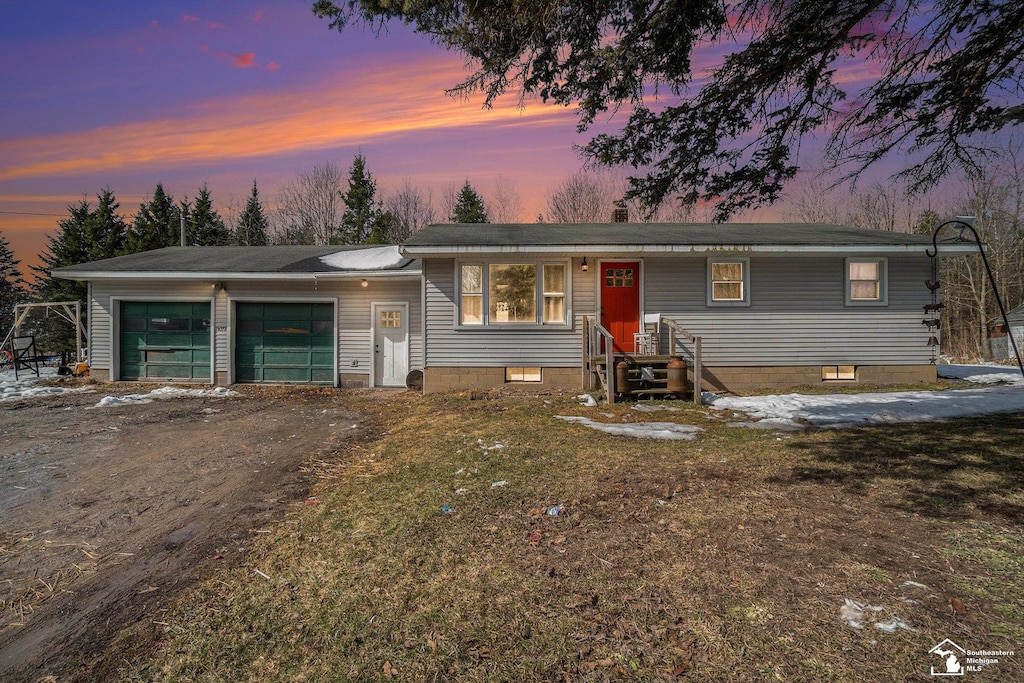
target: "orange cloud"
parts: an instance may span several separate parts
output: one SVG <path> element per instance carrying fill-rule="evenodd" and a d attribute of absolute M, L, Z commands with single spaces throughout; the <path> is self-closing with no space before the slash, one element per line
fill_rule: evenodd
<path fill-rule="evenodd" d="M 233 66 L 237 68 L 249 68 L 253 66 L 254 60 L 254 53 L 250 52 L 251 53 L 233 54 L 232 55 Z"/>
<path fill-rule="evenodd" d="M 358 144 L 377 139 L 414 134 L 422 131 L 453 130 L 476 125 L 563 125 L 574 120 L 572 112 L 564 108 L 534 103 L 520 111 L 512 95 L 489 110 L 481 108 L 479 101 L 459 102 L 443 95 L 443 89 L 465 77 L 460 59 L 444 55 L 411 66 L 399 64 L 364 70 L 357 75 L 337 74 L 330 82 L 271 94 L 210 101 L 195 106 L 175 117 L 33 138 L 0 140 L 5 153 L 0 160 L 0 180 L 160 166 L 165 168 L 214 163 Z"/>

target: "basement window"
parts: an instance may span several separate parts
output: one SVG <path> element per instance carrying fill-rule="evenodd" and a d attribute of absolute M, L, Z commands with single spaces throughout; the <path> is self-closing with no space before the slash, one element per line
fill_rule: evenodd
<path fill-rule="evenodd" d="M 856 380 L 856 368 L 852 365 L 839 365 L 837 366 L 822 366 L 821 371 L 821 377 L 822 381 L 849 381 Z"/>
<path fill-rule="evenodd" d="M 505 372 L 505 382 L 541 382 L 541 369 L 538 367 L 506 367 Z"/>

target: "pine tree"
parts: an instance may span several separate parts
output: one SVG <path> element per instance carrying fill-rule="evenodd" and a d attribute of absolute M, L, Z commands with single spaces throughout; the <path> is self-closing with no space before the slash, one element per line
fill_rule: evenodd
<path fill-rule="evenodd" d="M 211 195 L 205 182 L 197 196 L 186 221 L 187 225 L 187 244 L 195 246 L 218 246 L 232 244 L 233 236 L 220 215 L 213 209 Z"/>
<path fill-rule="evenodd" d="M 19 268 L 20 260 L 16 259 L 7 239 L 0 230 L 0 341 L 13 326 L 13 310 L 15 305 L 24 301 L 27 296 L 26 288 Z"/>
<path fill-rule="evenodd" d="M 180 224 L 183 213 L 182 208 L 176 205 L 172 196 L 165 193 L 162 184 L 158 183 L 151 199 L 141 204 L 128 234 L 127 253 L 146 251 L 180 244 Z"/>
<path fill-rule="evenodd" d="M 242 246 L 265 246 L 269 244 L 268 233 L 268 222 L 260 201 L 256 181 L 254 180 L 251 194 L 242 213 L 239 217 L 235 232 L 235 243 Z"/>
<path fill-rule="evenodd" d="M 84 283 L 52 277 L 51 273 L 53 269 L 87 262 L 91 260 L 88 239 L 88 225 L 93 214 L 90 203 L 84 197 L 79 203 L 68 207 L 69 216 L 59 221 L 60 232 L 54 236 L 49 236 L 46 250 L 40 256 L 41 266 L 31 266 L 36 275 L 34 287 L 34 296 L 41 301 L 73 300 L 85 300 L 87 288 Z"/>
<path fill-rule="evenodd" d="M 110 188 L 103 190 L 97 197 L 98 202 L 96 210 L 90 213 L 85 223 L 84 238 L 87 254 L 87 261 L 98 260 L 124 254 L 127 248 L 127 225 L 124 217 L 118 214 L 119 204 Z"/>
<path fill-rule="evenodd" d="M 342 197 L 345 207 L 342 217 L 340 235 L 333 241 L 350 244 L 365 244 L 377 239 L 373 243 L 385 243 L 389 242 L 388 233 L 389 221 L 385 218 L 382 203 L 376 200 L 376 184 L 372 176 L 366 168 L 365 157 L 357 153 L 350 170 L 349 187 Z"/>
<path fill-rule="evenodd" d="M 470 184 L 467 179 L 457 196 L 450 220 L 456 223 L 488 223 L 489 221 L 483 200 Z"/>

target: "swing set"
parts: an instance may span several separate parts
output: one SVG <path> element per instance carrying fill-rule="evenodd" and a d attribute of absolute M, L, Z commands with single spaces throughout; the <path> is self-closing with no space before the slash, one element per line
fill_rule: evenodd
<path fill-rule="evenodd" d="M 42 309 L 47 317 L 52 310 L 56 316 L 74 326 L 76 334 L 76 350 L 74 362 L 62 364 L 63 373 L 59 367 L 58 374 L 87 375 L 88 367 L 83 351 L 83 339 L 88 344 L 87 335 L 81 320 L 81 303 L 77 301 L 49 302 L 18 304 L 13 307 L 14 323 L 0 346 L 0 366 L 12 365 L 15 372 L 15 379 L 19 378 L 19 370 L 28 370 L 39 376 L 39 364 L 51 359 L 50 355 L 40 354 L 37 349 L 34 335 L 20 335 L 20 328 L 33 310 Z"/>

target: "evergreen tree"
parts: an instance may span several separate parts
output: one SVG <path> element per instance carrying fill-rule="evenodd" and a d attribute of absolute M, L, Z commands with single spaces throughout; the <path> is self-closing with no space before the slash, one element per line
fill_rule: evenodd
<path fill-rule="evenodd" d="M 372 244 L 379 245 L 390 244 L 394 242 L 395 228 L 395 218 L 393 214 L 380 208 L 373 220 L 370 233 L 366 241 L 367 244 Z"/>
<path fill-rule="evenodd" d="M 20 260 L 16 259 L 6 237 L 0 231 L 0 341 L 13 326 L 13 309 L 15 305 L 22 302 L 27 296 L 25 285 L 19 268 Z"/>
<path fill-rule="evenodd" d="M 213 209 L 211 195 L 205 182 L 198 194 L 187 218 L 187 244 L 194 246 L 218 246 L 232 244 L 233 236 L 220 215 Z"/>
<path fill-rule="evenodd" d="M 457 196 L 450 219 L 453 223 L 488 223 L 489 221 L 483 200 L 470 184 L 467 179 Z"/>
<path fill-rule="evenodd" d="M 104 259 L 125 253 L 127 246 L 127 225 L 125 219 L 117 212 L 120 207 L 112 191 L 108 188 L 103 190 L 97 197 L 98 201 L 96 210 L 90 213 L 85 223 L 84 238 L 88 261 Z"/>
<path fill-rule="evenodd" d="M 235 232 L 235 243 L 242 246 L 265 246 L 269 244 L 268 233 L 268 221 L 265 215 L 264 210 L 260 202 L 256 181 L 254 180 L 251 194 L 242 213 L 239 217 Z"/>
<path fill-rule="evenodd" d="M 49 236 L 46 249 L 40 256 L 41 266 L 31 266 L 37 277 L 33 288 L 35 297 L 41 301 L 85 301 L 88 289 L 84 283 L 52 277 L 51 273 L 53 269 L 87 262 L 91 260 L 87 235 L 89 223 L 93 213 L 90 203 L 84 197 L 79 203 L 68 207 L 69 216 L 57 222 L 61 231 L 56 236 Z"/>
<path fill-rule="evenodd" d="M 172 196 L 166 193 L 159 182 L 151 199 L 141 204 L 128 234 L 127 253 L 133 253 L 161 248 L 180 244 L 180 223 L 183 215 L 182 208 L 176 205 Z"/>
<path fill-rule="evenodd" d="M 365 157 L 357 153 L 351 168 L 348 189 L 342 196 L 345 206 L 341 221 L 340 235 L 334 241 L 350 244 L 381 243 L 388 243 L 390 221 L 385 217 L 381 202 L 376 200 L 376 184 L 372 176 L 366 168 Z"/>
<path fill-rule="evenodd" d="M 54 269 L 112 257 L 127 252 L 126 239 L 127 226 L 124 217 L 118 213 L 119 204 L 111 190 L 105 189 L 97 197 L 96 209 L 85 199 L 68 207 L 69 216 L 59 221 L 60 232 L 55 236 L 50 236 L 45 252 L 39 256 L 43 265 L 31 267 L 36 275 L 34 294 L 40 301 L 73 300 L 86 301 L 86 284 L 52 277 L 50 272 Z"/>

